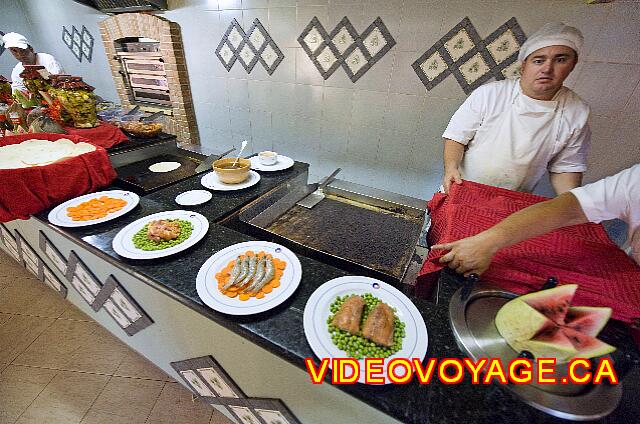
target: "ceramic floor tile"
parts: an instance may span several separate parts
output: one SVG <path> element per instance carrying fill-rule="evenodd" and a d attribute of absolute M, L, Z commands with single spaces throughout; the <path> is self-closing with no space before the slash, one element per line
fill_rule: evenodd
<path fill-rule="evenodd" d="M 67 301 L 67 307 L 59 318 L 64 319 L 84 321 L 93 321 L 91 317 L 83 312 L 78 307 L 71 303 Z"/>
<path fill-rule="evenodd" d="M 18 418 L 46 387 L 49 382 L 53 379 L 57 372 L 53 370 L 41 369 L 10 365 L 5 368 L 0 375 L 0 423 L 13 423 Z"/>
<path fill-rule="evenodd" d="M 51 318 L 47 318 L 22 315 L 13 315 L 0 325 L 0 363 L 10 363 L 36 340 L 40 334 L 44 332 L 55 320 Z"/>
<path fill-rule="evenodd" d="M 11 284 L 4 284 L 0 290 L 0 312 L 50 317 L 56 318 L 60 316 L 66 308 L 67 304 L 66 300 L 59 296 L 54 295 L 49 287 L 43 284 L 36 279 L 24 269 L 18 269 L 10 276 Z"/>
<path fill-rule="evenodd" d="M 160 395 L 147 420 L 147 424 L 172 424 L 180 422 L 196 424 L 208 424 L 212 415 L 212 407 L 198 400 L 192 401 L 191 392 L 178 383 L 167 383 L 164 387 Z"/>
<path fill-rule="evenodd" d="M 112 377 L 108 384 L 93 405 L 91 409 L 95 411 L 111 413 L 130 420 L 136 420 L 141 423 L 145 421 L 149 415 L 157 400 L 165 383 L 156 381 L 118 377 Z"/>
<path fill-rule="evenodd" d="M 140 424 L 141 422 L 136 418 L 129 418 L 123 417 L 109 413 L 96 410 L 90 409 L 83 418 L 80 423 L 83 424 L 116 424 L 114 423 L 123 424 Z"/>
<path fill-rule="evenodd" d="M 16 364 L 28 365 L 52 368 L 64 369 L 68 366 L 71 357 L 83 348 L 92 335 L 100 327 L 96 323 L 66 320 L 57 320 L 38 337 L 15 361 Z"/>
<path fill-rule="evenodd" d="M 124 357 L 114 374 L 116 376 L 140 378 L 153 380 L 166 381 L 174 381 L 164 371 L 156 366 L 151 362 L 133 350 L 130 350 Z"/>
<path fill-rule="evenodd" d="M 210 424 L 231 424 L 231 421 L 223 414 L 214 408 L 212 406 L 213 412 L 213 413 L 210 420 Z"/>
<path fill-rule="evenodd" d="M 79 423 L 90 407 L 98 397 L 111 377 L 102 375 L 62 371 L 58 373 L 22 414 L 17 422 L 22 423 L 42 423 L 46 422 L 57 423 Z"/>

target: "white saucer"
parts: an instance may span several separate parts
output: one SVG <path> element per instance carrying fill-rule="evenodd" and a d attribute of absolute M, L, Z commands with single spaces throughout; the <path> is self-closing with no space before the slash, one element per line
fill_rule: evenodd
<path fill-rule="evenodd" d="M 212 193 L 206 190 L 191 190 L 179 194 L 175 199 L 176 203 L 180 205 L 187 206 L 199 205 L 208 202 L 212 197 Z"/>
<path fill-rule="evenodd" d="M 224 191 L 233 191 L 242 189 L 250 187 L 256 184 L 260 181 L 260 176 L 257 172 L 250 170 L 248 178 L 244 182 L 236 184 L 229 184 L 221 182 L 215 172 L 211 172 L 204 175 L 201 180 L 201 184 L 205 187 L 213 190 Z"/>
<path fill-rule="evenodd" d="M 277 155 L 277 160 L 275 164 L 271 165 L 265 165 L 260 162 L 258 156 L 254 156 L 248 159 L 251 161 L 251 168 L 255 170 L 262 171 L 279 171 L 287 169 L 293 166 L 295 161 L 293 159 L 283 155 Z"/>

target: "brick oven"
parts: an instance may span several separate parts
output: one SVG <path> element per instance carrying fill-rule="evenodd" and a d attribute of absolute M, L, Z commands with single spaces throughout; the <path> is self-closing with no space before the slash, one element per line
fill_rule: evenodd
<path fill-rule="evenodd" d="M 179 141 L 184 143 L 199 144 L 199 136 L 194 111 L 180 29 L 179 24 L 151 14 L 131 13 L 113 15 L 100 23 L 100 31 L 118 94 L 122 105 L 130 107 L 139 106 L 143 110 L 151 112 L 163 111 L 165 115 L 166 131 L 176 135 Z"/>

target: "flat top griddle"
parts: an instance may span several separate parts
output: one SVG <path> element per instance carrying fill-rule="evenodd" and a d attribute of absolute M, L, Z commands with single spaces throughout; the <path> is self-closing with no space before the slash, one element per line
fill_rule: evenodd
<path fill-rule="evenodd" d="M 383 273 L 401 278 L 406 264 L 411 259 L 417 238 L 420 234 L 421 224 L 418 219 L 387 211 L 383 209 L 361 204 L 337 196 L 327 195 L 325 199 L 310 209 L 296 205 L 267 228 L 267 230 L 320 251 L 325 252 L 370 268 Z M 412 241 L 413 245 L 408 245 L 408 241 Z"/>
<path fill-rule="evenodd" d="M 116 168 L 118 179 L 118 185 L 140 194 L 145 194 L 190 177 L 195 174 L 195 169 L 200 163 L 198 160 L 191 157 L 168 153 L 156 156 Z M 182 165 L 176 170 L 162 173 L 151 172 L 148 167 L 159 162 L 177 162 Z"/>

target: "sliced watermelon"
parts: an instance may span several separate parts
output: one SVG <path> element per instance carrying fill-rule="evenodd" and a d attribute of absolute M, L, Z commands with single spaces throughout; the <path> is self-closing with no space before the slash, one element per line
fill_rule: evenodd
<path fill-rule="evenodd" d="M 568 327 L 564 327 L 561 332 L 565 334 L 577 351 L 578 352 L 572 356 L 575 358 L 590 358 L 602 356 L 615 351 L 616 348 L 594 337 L 587 335 Z"/>
<path fill-rule="evenodd" d="M 604 326 L 605 326 L 612 314 L 612 309 L 607 307 L 591 307 L 582 306 L 578 307 L 570 307 L 565 319 L 565 323 L 564 325 L 589 336 L 596 337 Z"/>
<path fill-rule="evenodd" d="M 568 361 L 575 357 L 590 358 L 611 353 L 615 348 L 595 338 L 611 316 L 611 308 L 587 307 L 569 307 L 577 287 L 575 283 L 521 296 L 506 303 L 498 312 L 495 319 L 495 324 L 499 333 L 512 348 L 518 352 L 528 350 L 536 357 L 555 357 L 559 363 Z"/>
<path fill-rule="evenodd" d="M 522 296 L 519 299 L 523 301 L 553 321 L 557 324 L 564 324 L 566 315 L 570 306 L 573 297 L 578 286 L 575 284 L 568 284 Z"/>

